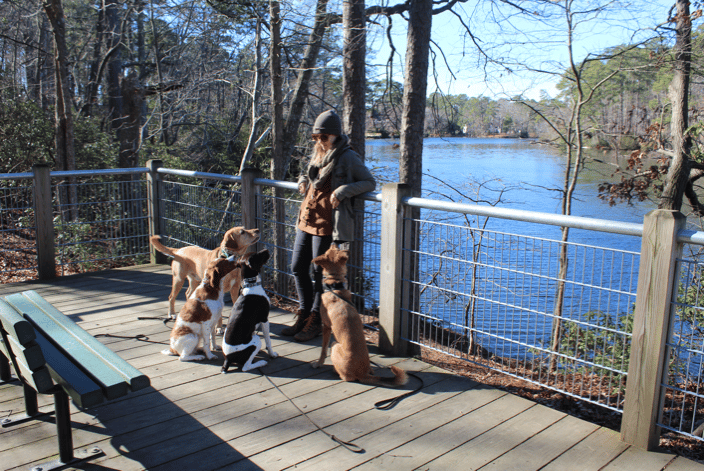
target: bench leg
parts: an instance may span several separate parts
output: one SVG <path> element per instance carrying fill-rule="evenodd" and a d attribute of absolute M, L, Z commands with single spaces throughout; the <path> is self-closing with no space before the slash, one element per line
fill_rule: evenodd
<path fill-rule="evenodd" d="M 0 422 L 3 428 L 6 428 L 33 420 L 38 420 L 43 416 L 47 416 L 52 414 L 52 412 L 39 412 L 38 407 L 37 393 L 33 388 L 23 383 L 24 392 L 25 414 L 19 414 L 14 416 L 3 418 Z"/>
<path fill-rule="evenodd" d="M 103 454 L 102 450 L 96 446 L 89 449 L 77 450 L 74 456 L 70 411 L 69 397 L 62 388 L 54 393 L 55 411 L 59 451 L 59 459 L 49 462 L 34 466 L 32 469 L 46 471 L 63 468 L 68 464 L 74 464 Z"/>
<path fill-rule="evenodd" d="M 10 364 L 8 359 L 0 352 L 0 380 L 6 382 L 10 382 L 11 378 Z"/>
<path fill-rule="evenodd" d="M 54 394 L 55 410 L 60 462 L 67 463 L 74 459 L 73 450 L 72 431 L 71 427 L 70 410 L 69 397 L 62 389 Z"/>

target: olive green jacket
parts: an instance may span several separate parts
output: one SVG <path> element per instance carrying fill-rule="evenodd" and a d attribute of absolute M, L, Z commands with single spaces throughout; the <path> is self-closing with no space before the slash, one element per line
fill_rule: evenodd
<path fill-rule="evenodd" d="M 372 191 L 376 188 L 376 183 L 374 178 L 359 156 L 349 145 L 349 138 L 343 135 L 334 152 L 336 161 L 331 177 L 331 187 L 335 196 L 340 202 L 339 206 L 333 210 L 333 241 L 353 241 L 355 232 L 355 219 L 353 205 L 355 196 Z M 306 192 L 311 181 L 311 167 L 310 163 L 298 180 L 299 187 L 303 183 Z"/>

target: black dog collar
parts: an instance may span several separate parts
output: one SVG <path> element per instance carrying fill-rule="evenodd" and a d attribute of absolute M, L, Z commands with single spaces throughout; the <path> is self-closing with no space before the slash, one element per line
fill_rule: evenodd
<path fill-rule="evenodd" d="M 255 278 L 245 278 L 243 281 L 242 287 L 245 288 L 252 288 L 257 286 L 261 286 L 261 282 L 257 279 L 259 278 L 253 277 Z"/>
<path fill-rule="evenodd" d="M 338 282 L 340 281 L 330 284 L 326 284 L 327 289 L 332 290 L 344 290 L 346 289 L 345 282 Z"/>

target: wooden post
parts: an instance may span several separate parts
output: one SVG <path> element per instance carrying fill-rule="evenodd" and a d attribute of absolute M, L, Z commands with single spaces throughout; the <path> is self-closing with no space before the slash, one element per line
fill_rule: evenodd
<path fill-rule="evenodd" d="M 402 305 L 402 283 L 404 266 L 403 262 L 404 220 L 405 209 L 402 203 L 402 199 L 411 195 L 410 185 L 396 183 L 390 183 L 382 186 L 381 225 L 381 244 L 379 310 L 379 347 L 382 352 L 397 355 L 405 355 L 407 348 L 407 342 L 401 338 L 405 330 L 402 319 L 401 311 Z"/>
<path fill-rule="evenodd" d="M 37 261 L 38 279 L 50 279 L 56 277 L 55 253 L 55 235 L 53 221 L 53 213 L 50 168 L 47 164 L 37 164 L 33 166 L 34 179 L 33 177 L 33 189 L 36 233 Z"/>
<path fill-rule="evenodd" d="M 257 199 L 258 188 L 254 183 L 254 179 L 263 177 L 262 172 L 255 168 L 244 168 L 241 173 L 242 182 L 241 185 L 241 200 L 242 222 L 245 229 L 252 229 L 258 227 L 257 218 Z M 257 247 L 252 247 L 253 251 Z"/>
<path fill-rule="evenodd" d="M 678 232 L 685 227 L 686 218 L 679 212 L 667 210 L 652 210 L 645 216 L 643 232 L 633 330 L 624 409 L 621 428 L 621 440 L 642 449 L 651 450 L 659 445 L 660 428 L 656 425 L 662 403 L 661 386 L 664 368 L 667 363 L 666 346 L 672 309 L 671 304 L 678 280 L 676 259 L 681 255 L 682 247 L 676 240 Z"/>
<path fill-rule="evenodd" d="M 150 172 L 146 174 L 147 181 L 148 201 L 149 225 L 149 236 L 164 234 L 163 217 L 163 207 L 161 199 L 161 178 L 157 171 L 163 164 L 160 159 L 146 161 Z M 166 264 L 170 263 L 169 258 L 164 254 L 155 250 L 150 243 L 150 263 L 157 264 Z"/>

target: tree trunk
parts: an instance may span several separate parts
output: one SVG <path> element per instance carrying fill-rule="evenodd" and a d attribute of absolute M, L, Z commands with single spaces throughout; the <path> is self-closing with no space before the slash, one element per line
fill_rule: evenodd
<path fill-rule="evenodd" d="M 97 101 L 99 82 L 99 75 L 100 65 L 102 58 L 102 45 L 104 33 L 104 14 L 103 1 L 97 0 L 98 15 L 96 29 L 96 37 L 93 49 L 93 56 L 90 67 L 89 78 L 84 99 L 84 103 L 81 110 L 83 116 L 92 116 L 92 107 Z"/>
<path fill-rule="evenodd" d="M 288 171 L 291 159 L 297 140 L 299 126 L 308 94 L 310 81 L 318 57 L 327 23 L 326 11 L 328 0 L 318 0 L 316 10 L 314 26 L 309 37 L 308 43 L 298 76 L 285 125 L 285 130 L 283 136 L 282 150 L 284 174 Z"/>
<path fill-rule="evenodd" d="M 366 20 L 364 0 L 350 0 L 343 3 L 343 29 L 344 33 L 343 52 L 343 60 L 342 95 L 343 105 L 342 115 L 343 128 L 349 136 L 353 147 L 363 160 L 365 155 L 365 120 L 366 116 L 365 99 L 366 86 L 365 75 L 366 45 L 365 24 Z"/>
<path fill-rule="evenodd" d="M 413 196 L 421 196 L 422 184 L 422 158 L 429 55 L 433 0 L 418 0 L 410 3 L 405 68 L 402 119 L 400 140 L 399 181 L 409 185 Z M 410 279 L 419 279 L 418 252 L 420 236 L 418 224 L 412 224 L 406 237 L 411 251 L 408 273 Z M 417 285 L 408 293 L 406 308 L 411 312 L 418 312 L 420 303 L 419 291 Z M 411 220 L 419 220 L 421 210 L 414 208 L 410 213 Z M 413 318 L 408 323 L 413 326 Z M 414 345 L 409 341 L 409 348 Z M 409 335 L 406 331 L 401 335 Z"/>
<path fill-rule="evenodd" d="M 410 185 L 415 196 L 420 196 L 422 185 L 422 156 L 428 69 L 429 63 L 429 52 L 432 17 L 432 0 L 419 0 L 411 2 L 407 38 L 407 48 L 405 65 L 406 75 L 404 81 L 403 108 L 400 142 L 399 178 L 401 183 L 405 183 Z"/>
<path fill-rule="evenodd" d="M 272 155 L 271 178 L 277 180 L 283 180 L 286 172 L 283 155 L 283 110 L 281 56 L 281 28 L 280 5 L 279 0 L 270 0 L 270 15 L 271 43 L 270 62 L 273 116 L 272 117 Z M 286 210 L 284 202 L 284 193 L 282 189 L 276 187 L 274 202 L 274 221 L 276 221 L 274 234 L 276 247 L 274 255 L 274 270 L 277 275 L 275 282 L 277 289 L 284 293 L 289 291 L 283 286 L 286 279 L 284 275 L 286 260 L 284 247 L 287 247 L 286 241 L 285 226 L 282 222 L 286 221 Z"/>
<path fill-rule="evenodd" d="M 76 170 L 74 140 L 75 136 L 70 93 L 68 66 L 68 54 L 65 39 L 65 19 L 61 0 L 49 0 L 42 4 L 53 30 L 54 39 L 56 87 L 55 124 L 56 160 L 58 170 Z M 69 210 L 69 216 L 71 220 L 76 220 L 78 216 L 76 203 L 77 199 L 75 183 L 75 176 L 68 179 L 69 185 L 68 190 L 63 199 Z"/>
<path fill-rule="evenodd" d="M 117 0 L 105 0 L 105 14 L 107 25 L 107 35 L 108 49 L 112 51 L 107 67 L 107 72 L 106 77 L 109 114 L 109 121 L 113 130 L 115 131 L 117 141 L 121 143 L 121 150 L 123 140 L 122 136 L 123 110 L 123 104 L 120 80 L 123 71 L 122 58 L 122 53 L 120 44 L 121 38 L 121 31 L 119 13 L 119 4 Z M 118 164 L 122 167 L 122 161 Z"/>
<path fill-rule="evenodd" d="M 659 209 L 680 210 L 690 171 L 689 166 L 690 139 L 686 135 L 686 130 L 688 126 L 688 101 L 691 59 L 691 20 L 689 6 L 689 0 L 677 0 L 676 5 L 677 12 L 676 21 L 676 43 L 673 51 L 674 57 L 674 76 L 668 91 L 672 106 L 671 134 L 673 146 L 673 156 L 659 204 Z"/>

